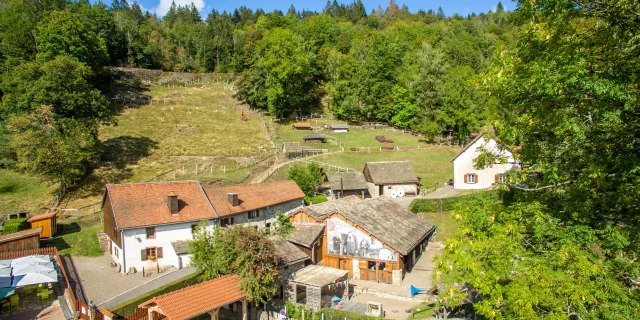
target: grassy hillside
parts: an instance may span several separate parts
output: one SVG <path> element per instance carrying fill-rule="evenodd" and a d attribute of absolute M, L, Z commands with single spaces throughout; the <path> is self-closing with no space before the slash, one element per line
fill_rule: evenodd
<path fill-rule="evenodd" d="M 39 178 L 23 174 L 12 170 L 0 169 L 0 214 L 3 220 L 5 214 L 11 212 L 28 212 L 38 214 L 53 200 L 56 190 L 56 186 L 48 183 Z"/>
<path fill-rule="evenodd" d="M 232 96 L 232 92 L 224 89 L 227 84 L 221 82 L 192 85 L 188 87 L 170 88 L 152 85 L 143 93 L 152 99 L 150 104 L 120 108 L 117 118 L 118 125 L 101 127 L 100 138 L 103 143 L 102 161 L 109 166 L 95 169 L 83 182 L 82 186 L 68 196 L 64 205 L 69 208 L 78 208 L 99 201 L 104 191 L 104 185 L 108 183 L 139 182 L 181 179 L 224 180 L 233 183 L 242 182 L 252 171 L 256 162 L 269 156 L 273 147 L 259 117 L 255 112 L 235 108 L 239 103 Z"/>

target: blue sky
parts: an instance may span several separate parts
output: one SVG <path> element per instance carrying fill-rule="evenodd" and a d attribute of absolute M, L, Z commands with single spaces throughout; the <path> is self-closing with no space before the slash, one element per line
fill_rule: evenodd
<path fill-rule="evenodd" d="M 303 1 L 301 0 L 274 0 L 270 1 L 250 0 L 230 1 L 208 0 L 174 0 L 178 5 L 185 5 L 193 2 L 200 11 L 204 19 L 213 8 L 221 12 L 224 10 L 229 11 L 243 5 L 253 9 L 261 8 L 268 12 L 278 8 L 284 12 L 293 4 L 297 10 L 308 9 L 310 10 L 321 11 L 326 4 L 326 0 Z M 446 15 L 450 15 L 454 13 L 465 15 L 475 12 L 475 13 L 486 12 L 494 9 L 499 0 L 408 0 L 404 1 L 400 0 L 395 2 L 400 6 L 405 2 L 412 13 L 422 9 L 426 10 L 430 9 L 437 10 L 438 7 L 442 7 Z M 146 9 L 161 16 L 165 14 L 173 0 L 130 0 L 130 3 L 136 2 Z M 376 8 L 379 3 L 384 8 L 386 8 L 389 2 L 388 0 L 362 0 L 368 12 Z M 507 10 L 514 10 L 516 6 L 515 3 L 508 1 L 501 1 Z M 350 0 L 339 0 L 338 3 L 350 3 Z M 109 0 L 103 0 L 104 2 L 109 3 Z"/>

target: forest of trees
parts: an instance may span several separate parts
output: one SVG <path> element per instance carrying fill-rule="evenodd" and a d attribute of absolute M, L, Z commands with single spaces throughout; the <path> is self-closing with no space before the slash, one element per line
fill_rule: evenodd
<path fill-rule="evenodd" d="M 408 8 L 391 1 L 385 10 L 381 7 L 368 11 L 359 0 L 348 4 L 328 2 L 322 12 L 298 11 L 292 6 L 286 14 L 278 10 L 268 13 L 243 7 L 228 13 L 214 10 L 203 19 L 194 5 L 180 6 L 173 5 L 164 17 L 159 18 L 124 0 L 116 0 L 111 4 L 61 0 L 3 0 L 0 15 L 0 117 L 0 166 L 16 164 L 24 169 L 36 170 L 68 185 L 81 176 L 87 163 L 99 157 L 98 125 L 115 124 L 104 95 L 111 80 L 107 66 L 125 66 L 187 72 L 231 72 L 237 76 L 238 98 L 255 107 L 266 109 L 276 117 L 288 116 L 294 111 L 308 112 L 325 104 L 339 118 L 350 120 L 379 120 L 414 129 L 434 138 L 444 130 L 452 130 L 461 140 L 492 118 L 497 102 L 479 87 L 480 76 L 489 69 L 495 51 L 513 42 L 516 30 L 500 3 L 496 11 L 477 15 L 446 17 L 442 9 L 410 13 Z"/>

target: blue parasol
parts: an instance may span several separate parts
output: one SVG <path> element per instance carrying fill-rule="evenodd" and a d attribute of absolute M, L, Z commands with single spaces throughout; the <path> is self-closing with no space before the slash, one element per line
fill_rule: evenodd
<path fill-rule="evenodd" d="M 0 299 L 2 299 L 4 298 L 12 295 L 15 294 L 15 288 L 0 288 Z"/>

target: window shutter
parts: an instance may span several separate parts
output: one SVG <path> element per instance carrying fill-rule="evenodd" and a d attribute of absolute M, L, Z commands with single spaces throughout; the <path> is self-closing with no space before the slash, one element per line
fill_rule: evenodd
<path fill-rule="evenodd" d="M 157 257 L 155 258 L 163 258 L 163 252 L 162 247 L 157 247 L 156 249 L 156 253 Z"/>
<path fill-rule="evenodd" d="M 234 223 L 234 217 L 231 217 L 230 220 L 230 225 L 233 225 Z"/>
<path fill-rule="evenodd" d="M 469 183 L 469 175 L 467 174 L 465 174 L 464 179 L 465 179 L 465 183 Z"/>
<path fill-rule="evenodd" d="M 497 173 L 495 176 L 495 183 L 499 183 L 499 176 Z"/>
<path fill-rule="evenodd" d="M 478 182 L 478 175 L 476 174 L 474 174 L 474 183 L 477 184 Z"/>
<path fill-rule="evenodd" d="M 146 249 L 142 249 L 141 252 L 141 259 L 142 261 L 146 261 L 147 260 Z"/>

